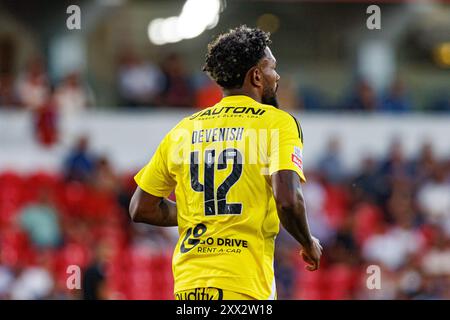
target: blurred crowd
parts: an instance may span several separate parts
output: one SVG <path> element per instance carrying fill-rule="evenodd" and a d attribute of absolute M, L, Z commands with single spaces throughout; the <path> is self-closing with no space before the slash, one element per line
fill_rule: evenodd
<path fill-rule="evenodd" d="M 0 73 L 0 109 L 23 109 L 32 112 L 36 139 L 44 146 L 50 146 L 57 142 L 59 134 L 59 124 L 62 117 L 68 117 L 78 114 L 94 104 L 93 93 L 83 80 L 79 72 L 74 71 L 69 73 L 62 79 L 55 83 L 51 83 L 46 66 L 43 60 L 38 57 L 34 57 L 28 63 L 24 70 L 15 75 L 8 73 Z"/>
<path fill-rule="evenodd" d="M 118 175 L 107 158 L 90 151 L 88 137 L 80 137 L 63 161 L 61 172 L 35 172 L 25 175 L 10 171 L 0 172 L 0 299 L 171 299 L 173 284 L 171 265 L 172 250 L 177 240 L 176 229 L 165 229 L 131 223 L 128 214 L 128 205 L 135 188 L 133 173 Z"/>
<path fill-rule="evenodd" d="M 411 159 L 405 158 L 400 141 L 393 141 L 387 156 L 383 159 L 376 159 L 369 156 L 362 158 L 360 169 L 350 172 L 343 169 L 338 139 L 332 138 L 316 169 L 307 174 L 308 181 L 304 189 L 312 232 L 324 243 L 324 254 L 319 272 L 310 273 L 302 269 L 295 243 L 285 235 L 283 244 L 279 243 L 280 254 L 277 260 L 279 279 L 279 293 L 282 298 L 332 299 L 449 299 L 450 275 L 450 159 L 437 159 L 431 144 L 427 143 L 420 147 L 416 156 Z M 374 269 L 379 270 L 380 289 L 371 289 Z"/>
<path fill-rule="evenodd" d="M 132 52 L 126 52 L 120 58 L 117 76 L 118 96 L 120 106 L 135 107 L 141 107 L 156 106 L 186 108 L 204 108 L 213 105 L 221 99 L 222 95 L 220 88 L 216 85 L 204 74 L 190 74 L 181 55 L 175 53 L 171 53 L 164 57 L 159 65 L 149 60 L 142 59 Z"/>
<path fill-rule="evenodd" d="M 312 233 L 322 241 L 324 252 L 320 270 L 312 273 L 305 270 L 299 255 L 299 245 L 283 229 L 277 239 L 275 263 L 279 299 L 449 299 L 450 275 L 450 159 L 438 159 L 429 143 L 419 146 L 417 155 L 406 159 L 400 141 L 394 141 L 385 157 L 378 159 L 368 156 L 361 159 L 361 166 L 350 171 L 344 169 L 340 153 L 340 141 L 333 137 L 316 167 L 306 172 L 308 181 L 304 188 Z M 63 161 L 61 172 L 36 172 L 25 175 L 10 171 L 0 173 L 0 298 L 25 299 L 172 299 L 171 255 L 178 236 L 176 228 L 163 228 L 131 223 L 128 216 L 128 204 L 135 187 L 132 173 L 118 175 L 107 157 L 92 153 L 87 137 L 80 137 Z M 70 290 L 75 284 L 69 266 L 78 266 L 81 270 L 78 289 Z M 379 289 L 370 290 L 373 269 L 379 270 Z"/>
<path fill-rule="evenodd" d="M 220 88 L 203 73 L 199 71 L 192 72 L 181 55 L 175 52 L 164 55 L 158 62 L 142 58 L 131 49 L 123 52 L 117 60 L 115 71 L 115 85 L 112 106 L 119 106 L 123 108 L 149 108 L 156 107 L 203 108 L 213 105 L 221 99 L 222 95 Z M 295 110 L 383 112 L 401 113 L 415 111 L 450 111 L 450 92 L 438 88 L 426 105 L 418 105 L 414 103 L 408 85 L 398 76 L 383 92 L 378 92 L 363 78 L 353 79 L 349 77 L 349 88 L 343 92 L 340 98 L 332 99 L 326 95 L 320 86 L 303 86 L 295 81 L 295 74 L 283 74 L 278 93 L 281 106 L 285 109 Z M 42 59 L 33 58 L 19 74 L 0 73 L 0 108 L 23 108 L 41 113 L 42 122 L 48 121 L 49 113 L 72 115 L 95 105 L 95 94 L 83 77 L 76 71 L 68 73 L 62 80 L 50 81 L 46 65 Z"/>
<path fill-rule="evenodd" d="M 62 79 L 54 83 L 50 80 L 46 64 L 43 59 L 34 56 L 27 64 L 24 69 L 17 74 L 9 73 L 0 73 L 0 107 L 7 108 L 22 108 L 33 111 L 44 109 L 56 109 L 60 112 L 66 114 L 77 113 L 94 104 L 93 96 L 80 74 L 76 71 L 70 72 Z"/>

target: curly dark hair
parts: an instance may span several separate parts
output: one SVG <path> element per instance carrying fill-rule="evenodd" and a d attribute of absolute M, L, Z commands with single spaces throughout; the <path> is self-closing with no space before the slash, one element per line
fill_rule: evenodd
<path fill-rule="evenodd" d="M 232 29 L 227 33 L 220 35 L 208 45 L 208 50 L 203 71 L 207 72 L 210 77 L 219 84 L 222 88 L 229 89 L 241 88 L 248 70 L 255 66 L 265 54 L 264 50 L 272 42 L 269 38 L 270 34 L 263 31 L 257 28 L 249 28 L 245 24 L 234 29 Z"/>

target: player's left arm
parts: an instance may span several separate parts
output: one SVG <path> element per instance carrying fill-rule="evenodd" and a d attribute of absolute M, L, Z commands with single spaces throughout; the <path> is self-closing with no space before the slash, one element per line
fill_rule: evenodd
<path fill-rule="evenodd" d="M 282 224 L 285 228 L 302 246 L 301 254 L 304 260 L 308 263 L 307 270 L 312 271 L 317 270 L 319 267 L 322 248 L 318 239 L 312 236 L 309 228 L 305 203 L 301 187 L 301 182 L 307 182 L 303 170 L 303 133 L 300 126 L 296 118 L 286 113 L 279 113 L 279 116 L 271 122 L 273 133 L 271 141 L 270 160 L 269 171 L 271 175 L 272 188 L 275 201 L 276 201 L 278 215 Z"/>
<path fill-rule="evenodd" d="M 160 226 L 177 226 L 177 211 L 175 202 L 169 200 L 162 197 L 155 196 L 144 191 L 138 186 L 135 191 L 131 200 L 129 210 L 131 219 L 135 222 L 145 223 Z"/>

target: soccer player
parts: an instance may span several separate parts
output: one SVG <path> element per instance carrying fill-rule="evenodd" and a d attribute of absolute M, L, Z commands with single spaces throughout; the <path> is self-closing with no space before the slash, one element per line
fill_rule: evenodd
<path fill-rule="evenodd" d="M 276 299 L 276 292 L 273 263 L 274 257 L 275 238 L 279 231 L 280 220 L 285 229 L 303 246 L 300 253 L 307 264 L 306 269 L 311 271 L 318 270 L 322 248 L 318 240 L 310 234 L 301 184 L 305 179 L 302 159 L 303 137 L 301 127 L 294 117 L 278 108 L 276 93 L 280 77 L 275 70 L 277 61 L 269 48 L 270 42 L 269 35 L 261 30 L 241 26 L 221 35 L 209 45 L 203 70 L 223 88 L 224 98 L 217 104 L 183 119 L 163 139 L 149 163 L 134 176 L 138 185 L 130 204 L 130 215 L 134 221 L 160 226 L 178 226 L 180 236 L 173 255 L 174 294 L 176 299 L 230 299 L 234 300 L 257 299 Z M 176 203 L 166 199 L 175 189 Z"/>

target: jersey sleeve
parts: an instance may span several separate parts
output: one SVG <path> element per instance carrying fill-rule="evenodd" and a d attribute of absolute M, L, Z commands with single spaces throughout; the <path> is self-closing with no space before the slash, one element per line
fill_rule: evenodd
<path fill-rule="evenodd" d="M 281 170 L 291 170 L 297 172 L 302 182 L 307 182 L 303 170 L 303 135 L 301 127 L 296 118 L 288 113 L 283 112 L 272 122 L 270 156 L 269 171 L 270 175 Z"/>
<path fill-rule="evenodd" d="M 150 194 L 159 197 L 168 197 L 175 187 L 176 182 L 169 172 L 167 164 L 168 159 L 167 157 L 168 151 L 167 138 L 166 136 L 158 147 L 155 153 L 147 165 L 142 168 L 135 176 L 134 178 L 137 184 L 141 189 Z"/>

